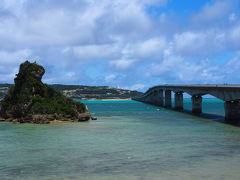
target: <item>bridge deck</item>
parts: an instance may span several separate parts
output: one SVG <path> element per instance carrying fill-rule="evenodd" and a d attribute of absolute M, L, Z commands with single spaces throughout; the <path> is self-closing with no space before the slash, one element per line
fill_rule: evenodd
<path fill-rule="evenodd" d="M 189 94 L 193 96 L 194 95 L 199 95 L 201 96 L 207 94 L 214 96 L 225 101 L 238 100 L 240 100 L 240 84 L 216 84 L 192 85 L 172 85 L 164 84 L 166 85 L 161 85 L 155 86 L 149 89 L 148 90 L 142 97 L 147 96 L 149 96 L 149 93 L 151 93 L 157 90 L 169 90 L 175 92 L 184 92 Z"/>
<path fill-rule="evenodd" d="M 212 89 L 210 88 L 219 89 L 225 89 L 225 90 L 229 88 L 230 89 L 234 88 L 235 89 L 239 89 L 240 91 L 240 84 L 230 84 L 232 85 L 226 84 L 227 85 L 223 84 L 211 84 L 207 85 L 209 84 L 199 85 L 171 85 L 165 84 L 167 85 L 161 85 L 155 86 L 149 89 L 158 88 L 194 88 L 209 89 L 209 88 Z"/>
<path fill-rule="evenodd" d="M 227 84 L 218 84 L 212 85 L 214 84 L 198 85 L 171 85 L 165 84 L 167 85 L 163 85 L 155 86 L 151 88 L 145 93 L 141 96 L 133 99 L 139 101 L 162 106 L 167 107 L 172 107 L 171 102 L 172 104 L 171 97 L 171 92 L 175 92 L 175 109 L 183 109 L 183 93 L 187 93 L 192 96 L 192 113 L 202 113 L 202 96 L 208 94 L 225 101 L 225 116 L 226 120 L 231 121 L 236 121 L 240 122 L 240 85 L 236 84 L 229 85 Z"/>

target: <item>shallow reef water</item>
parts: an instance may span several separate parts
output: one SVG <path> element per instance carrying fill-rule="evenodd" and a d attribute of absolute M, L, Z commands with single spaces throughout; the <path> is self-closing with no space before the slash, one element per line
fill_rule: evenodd
<path fill-rule="evenodd" d="M 218 115 L 215 119 L 200 117 L 185 113 L 169 110 L 154 106 L 130 100 L 122 101 L 84 101 L 94 116 L 98 117 L 97 121 L 84 122 L 80 123 L 60 123 L 45 125 L 24 124 L 0 123 L 0 180 L 7 180 L 109 180 L 118 180 L 122 179 L 131 180 L 200 180 L 204 179 L 215 180 L 240 180 L 239 170 L 240 164 L 240 127 L 238 127 L 218 122 L 224 114 L 223 106 L 223 102 L 215 99 L 205 99 L 203 105 L 203 110 L 205 113 Z M 184 104 L 185 109 L 191 109 L 191 103 L 189 99 L 185 99 Z"/>

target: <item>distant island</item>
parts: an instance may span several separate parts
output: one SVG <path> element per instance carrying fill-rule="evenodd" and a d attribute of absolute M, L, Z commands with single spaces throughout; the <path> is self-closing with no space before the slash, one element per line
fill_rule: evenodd
<path fill-rule="evenodd" d="M 139 96 L 140 96 L 144 93 L 141 92 L 129 90 L 117 88 L 114 88 L 106 86 L 94 86 L 74 85 L 68 85 L 55 84 L 51 85 L 48 85 L 57 91 L 70 98 L 82 100 L 107 99 L 130 99 Z M 9 88 L 10 88 L 14 85 L 11 84 L 0 84 L 0 99 L 4 97 L 7 93 Z"/>
<path fill-rule="evenodd" d="M 14 78 L 15 85 L 11 85 L 3 88 L 6 92 L 1 91 L 2 95 L 6 95 L 3 99 L 0 104 L 1 105 L 0 112 L 1 121 L 5 121 L 25 123 L 33 123 L 42 124 L 49 123 L 56 120 L 65 121 L 86 121 L 91 119 L 91 116 L 86 107 L 83 103 L 77 102 L 72 99 L 65 96 L 62 93 L 58 92 L 52 87 L 46 84 L 42 83 L 41 79 L 45 72 L 44 68 L 36 63 L 31 63 L 27 61 L 20 65 L 19 73 L 17 74 L 15 80 Z"/>

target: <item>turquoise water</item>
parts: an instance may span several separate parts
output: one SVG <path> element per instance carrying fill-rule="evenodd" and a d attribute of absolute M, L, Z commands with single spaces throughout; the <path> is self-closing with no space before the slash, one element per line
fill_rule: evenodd
<path fill-rule="evenodd" d="M 240 175 L 239 171 L 240 165 L 240 128 L 211 120 L 165 109 L 133 101 L 85 101 L 92 113 L 99 118 L 97 121 L 86 122 L 82 123 L 64 123 L 43 125 L 0 123 L 0 180 L 93 180 L 118 180 L 122 179 L 131 180 L 200 180 L 204 179 L 215 180 L 240 180 Z M 211 99 L 204 100 L 203 110 L 207 113 L 214 113 L 219 115 L 223 115 L 223 102 Z M 189 110 L 191 105 L 189 100 L 185 100 L 184 107 Z"/>

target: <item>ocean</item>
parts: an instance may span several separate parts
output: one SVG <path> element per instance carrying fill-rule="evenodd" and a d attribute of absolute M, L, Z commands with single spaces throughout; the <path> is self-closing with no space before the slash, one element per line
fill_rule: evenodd
<path fill-rule="evenodd" d="M 240 180 L 240 127 L 222 123 L 224 114 L 223 102 L 216 99 L 204 99 L 203 106 L 203 111 L 206 116 L 195 116 L 189 113 L 184 113 L 166 109 L 130 100 L 122 101 L 84 101 L 94 116 L 98 117 L 97 121 L 84 122 L 80 123 L 60 123 L 44 125 L 24 124 L 0 123 L 0 180 L 124 180 L 218 180 Z M 191 101 L 188 99 L 184 99 L 184 109 L 191 110 Z"/>

